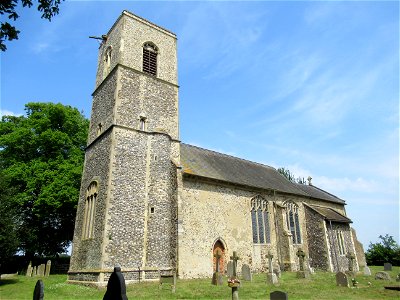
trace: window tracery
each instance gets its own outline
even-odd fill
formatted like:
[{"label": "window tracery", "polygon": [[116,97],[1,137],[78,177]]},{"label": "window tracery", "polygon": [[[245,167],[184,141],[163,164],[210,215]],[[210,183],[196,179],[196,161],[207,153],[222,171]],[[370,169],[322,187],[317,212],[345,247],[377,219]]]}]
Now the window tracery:
[{"label": "window tracery", "polygon": [[253,243],[257,244],[261,244],[270,243],[270,229],[269,222],[268,205],[268,201],[260,196],[255,196],[251,201],[251,217],[252,223]]}]

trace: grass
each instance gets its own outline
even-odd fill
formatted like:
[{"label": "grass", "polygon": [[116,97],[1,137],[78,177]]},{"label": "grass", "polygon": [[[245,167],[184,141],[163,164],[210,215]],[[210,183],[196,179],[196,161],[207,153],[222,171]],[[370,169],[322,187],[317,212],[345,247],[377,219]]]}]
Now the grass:
[{"label": "grass", "polygon": [[[289,300],[299,299],[400,299],[400,292],[383,288],[387,285],[400,285],[395,280],[396,276],[400,271],[400,267],[394,267],[390,273],[392,281],[374,280],[374,274],[384,269],[380,267],[371,267],[372,276],[365,276],[360,273],[356,278],[359,283],[357,288],[336,287],[335,273],[323,272],[318,272],[312,275],[311,279],[296,279],[296,273],[284,272],[277,286],[269,285],[265,283],[266,274],[254,274],[252,282],[242,281],[242,285],[239,289],[239,299],[269,299],[269,293],[276,290],[287,291]],[[36,277],[17,276],[9,278],[5,278],[0,281],[0,300],[9,300],[32,299],[34,287],[38,279],[42,279],[44,283],[44,299],[48,300],[55,299],[63,299],[102,300],[106,289],[99,289],[66,283],[66,275],[52,275],[44,278]],[[227,285],[219,286],[211,286],[211,279],[198,279],[194,280],[178,280],[176,289],[176,293],[171,293],[169,284],[160,290],[157,282],[144,282],[127,286],[127,295],[129,300],[136,299],[231,299],[231,290]],[[367,286],[370,281],[372,286]]]}]

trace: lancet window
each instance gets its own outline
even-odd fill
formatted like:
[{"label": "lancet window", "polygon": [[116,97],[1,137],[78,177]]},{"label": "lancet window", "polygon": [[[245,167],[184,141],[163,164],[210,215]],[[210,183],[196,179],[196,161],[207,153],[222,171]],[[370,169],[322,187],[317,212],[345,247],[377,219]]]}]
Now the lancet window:
[{"label": "lancet window", "polygon": [[253,243],[257,244],[261,244],[270,243],[270,231],[269,220],[268,207],[268,203],[265,199],[260,196],[255,196],[251,201],[251,217],[252,223]]},{"label": "lancet window", "polygon": [[84,215],[83,234],[83,239],[88,239],[93,237],[94,229],[94,224],[95,212],[96,202],[98,194],[98,186],[96,181],[92,181],[86,191],[85,211]]},{"label": "lancet window", "polygon": [[157,75],[157,59],[158,51],[157,47],[153,44],[149,42],[143,45],[143,72],[144,72],[150,75],[155,76]]},{"label": "lancet window", "polygon": [[298,207],[295,203],[291,202],[287,202],[286,205],[287,220],[287,224],[288,228],[292,235],[292,238],[293,244],[301,244],[301,235],[299,219],[298,211]]}]

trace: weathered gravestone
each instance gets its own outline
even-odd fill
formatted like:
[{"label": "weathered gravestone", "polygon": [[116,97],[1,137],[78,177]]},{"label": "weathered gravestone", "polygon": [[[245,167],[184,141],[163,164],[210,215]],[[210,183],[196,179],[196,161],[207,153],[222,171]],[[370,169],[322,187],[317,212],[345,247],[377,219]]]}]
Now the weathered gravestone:
[{"label": "weathered gravestone", "polygon": [[45,272],[45,264],[42,264],[38,266],[37,275],[38,276],[44,276]]},{"label": "weathered gravestone", "polygon": [[396,282],[400,282],[400,272],[396,277]]},{"label": "weathered gravestone", "polygon": [[338,272],[336,275],[336,282],[337,286],[349,287],[349,285],[348,276],[346,274],[342,272]]},{"label": "weathered gravestone", "polygon": [[375,279],[380,280],[391,280],[391,279],[390,275],[386,272],[382,271],[378,272],[375,275]]},{"label": "weathered gravestone", "polygon": [[33,300],[43,300],[44,296],[44,285],[42,280],[38,280],[36,283],[35,288],[33,294]]},{"label": "weathered gravestone", "polygon": [[37,276],[37,266],[35,266],[33,267],[32,276]]},{"label": "weathered gravestone", "polygon": [[355,256],[354,254],[349,252],[346,256],[346,257],[348,260],[348,271],[346,271],[346,273],[349,277],[353,277],[355,276],[354,267],[353,269],[354,264]]},{"label": "weathered gravestone", "polygon": [[222,257],[221,253],[222,252],[218,249],[214,256],[216,259],[216,271],[213,273],[212,282],[213,285],[222,285],[223,283],[222,275],[220,273],[220,258]]},{"label": "weathered gravestone", "polygon": [[232,261],[229,261],[227,265],[227,275],[228,277],[232,277],[233,275],[233,265]]},{"label": "weathered gravestone", "polygon": [[288,300],[288,294],[286,292],[280,291],[275,291],[270,293],[270,300]]},{"label": "weathered gravestone", "polygon": [[267,283],[272,284],[276,284],[278,283],[278,279],[276,274],[273,271],[273,262],[272,264],[273,254],[270,252],[267,253],[266,257],[268,260],[268,268],[267,279]]},{"label": "weathered gravestone", "polygon": [[390,263],[384,263],[384,271],[392,271],[392,264]]},{"label": "weathered gravestone", "polygon": [[233,272],[232,277],[231,276],[228,280],[228,286],[231,287],[232,291],[232,300],[239,300],[238,286],[239,287],[240,286],[240,282],[238,278],[237,277],[237,261],[241,259],[237,256],[237,255],[236,251],[233,251],[233,255],[230,258],[232,262],[232,270],[233,268],[232,274]]},{"label": "weathered gravestone", "polygon": [[128,300],[126,293],[126,289],[125,280],[121,272],[121,268],[119,266],[115,266],[113,272],[110,277],[108,281],[107,288],[107,290],[103,298],[103,300]]},{"label": "weathered gravestone", "polygon": [[50,274],[51,264],[51,260],[48,260],[46,264],[45,275],[46,276],[48,277]]},{"label": "weathered gravestone", "polygon": [[302,249],[298,249],[297,253],[296,253],[298,257],[299,261],[299,266],[300,270],[297,273],[297,278],[309,278],[310,276],[310,272],[307,270],[305,270],[305,265],[304,267],[305,262],[305,258],[306,254],[305,253]]},{"label": "weathered gravestone", "polygon": [[245,264],[243,264],[242,267],[241,272],[243,280],[250,281],[252,281],[252,275],[249,265]]},{"label": "weathered gravestone", "polygon": [[371,276],[371,271],[369,267],[367,265],[366,267],[365,265],[364,270],[363,272],[365,276]]},{"label": "weathered gravestone", "polygon": [[30,262],[27,268],[26,276],[31,277],[32,275],[33,270],[32,266],[32,262]]}]

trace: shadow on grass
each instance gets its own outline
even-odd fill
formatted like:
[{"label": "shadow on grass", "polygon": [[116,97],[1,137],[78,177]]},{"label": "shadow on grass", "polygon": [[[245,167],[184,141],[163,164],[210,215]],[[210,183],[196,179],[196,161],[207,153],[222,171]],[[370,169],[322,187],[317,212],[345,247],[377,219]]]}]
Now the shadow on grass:
[{"label": "shadow on grass", "polygon": [[0,279],[0,286],[11,284],[14,284],[19,282],[19,280],[18,279],[10,278],[3,278],[5,279]]}]

